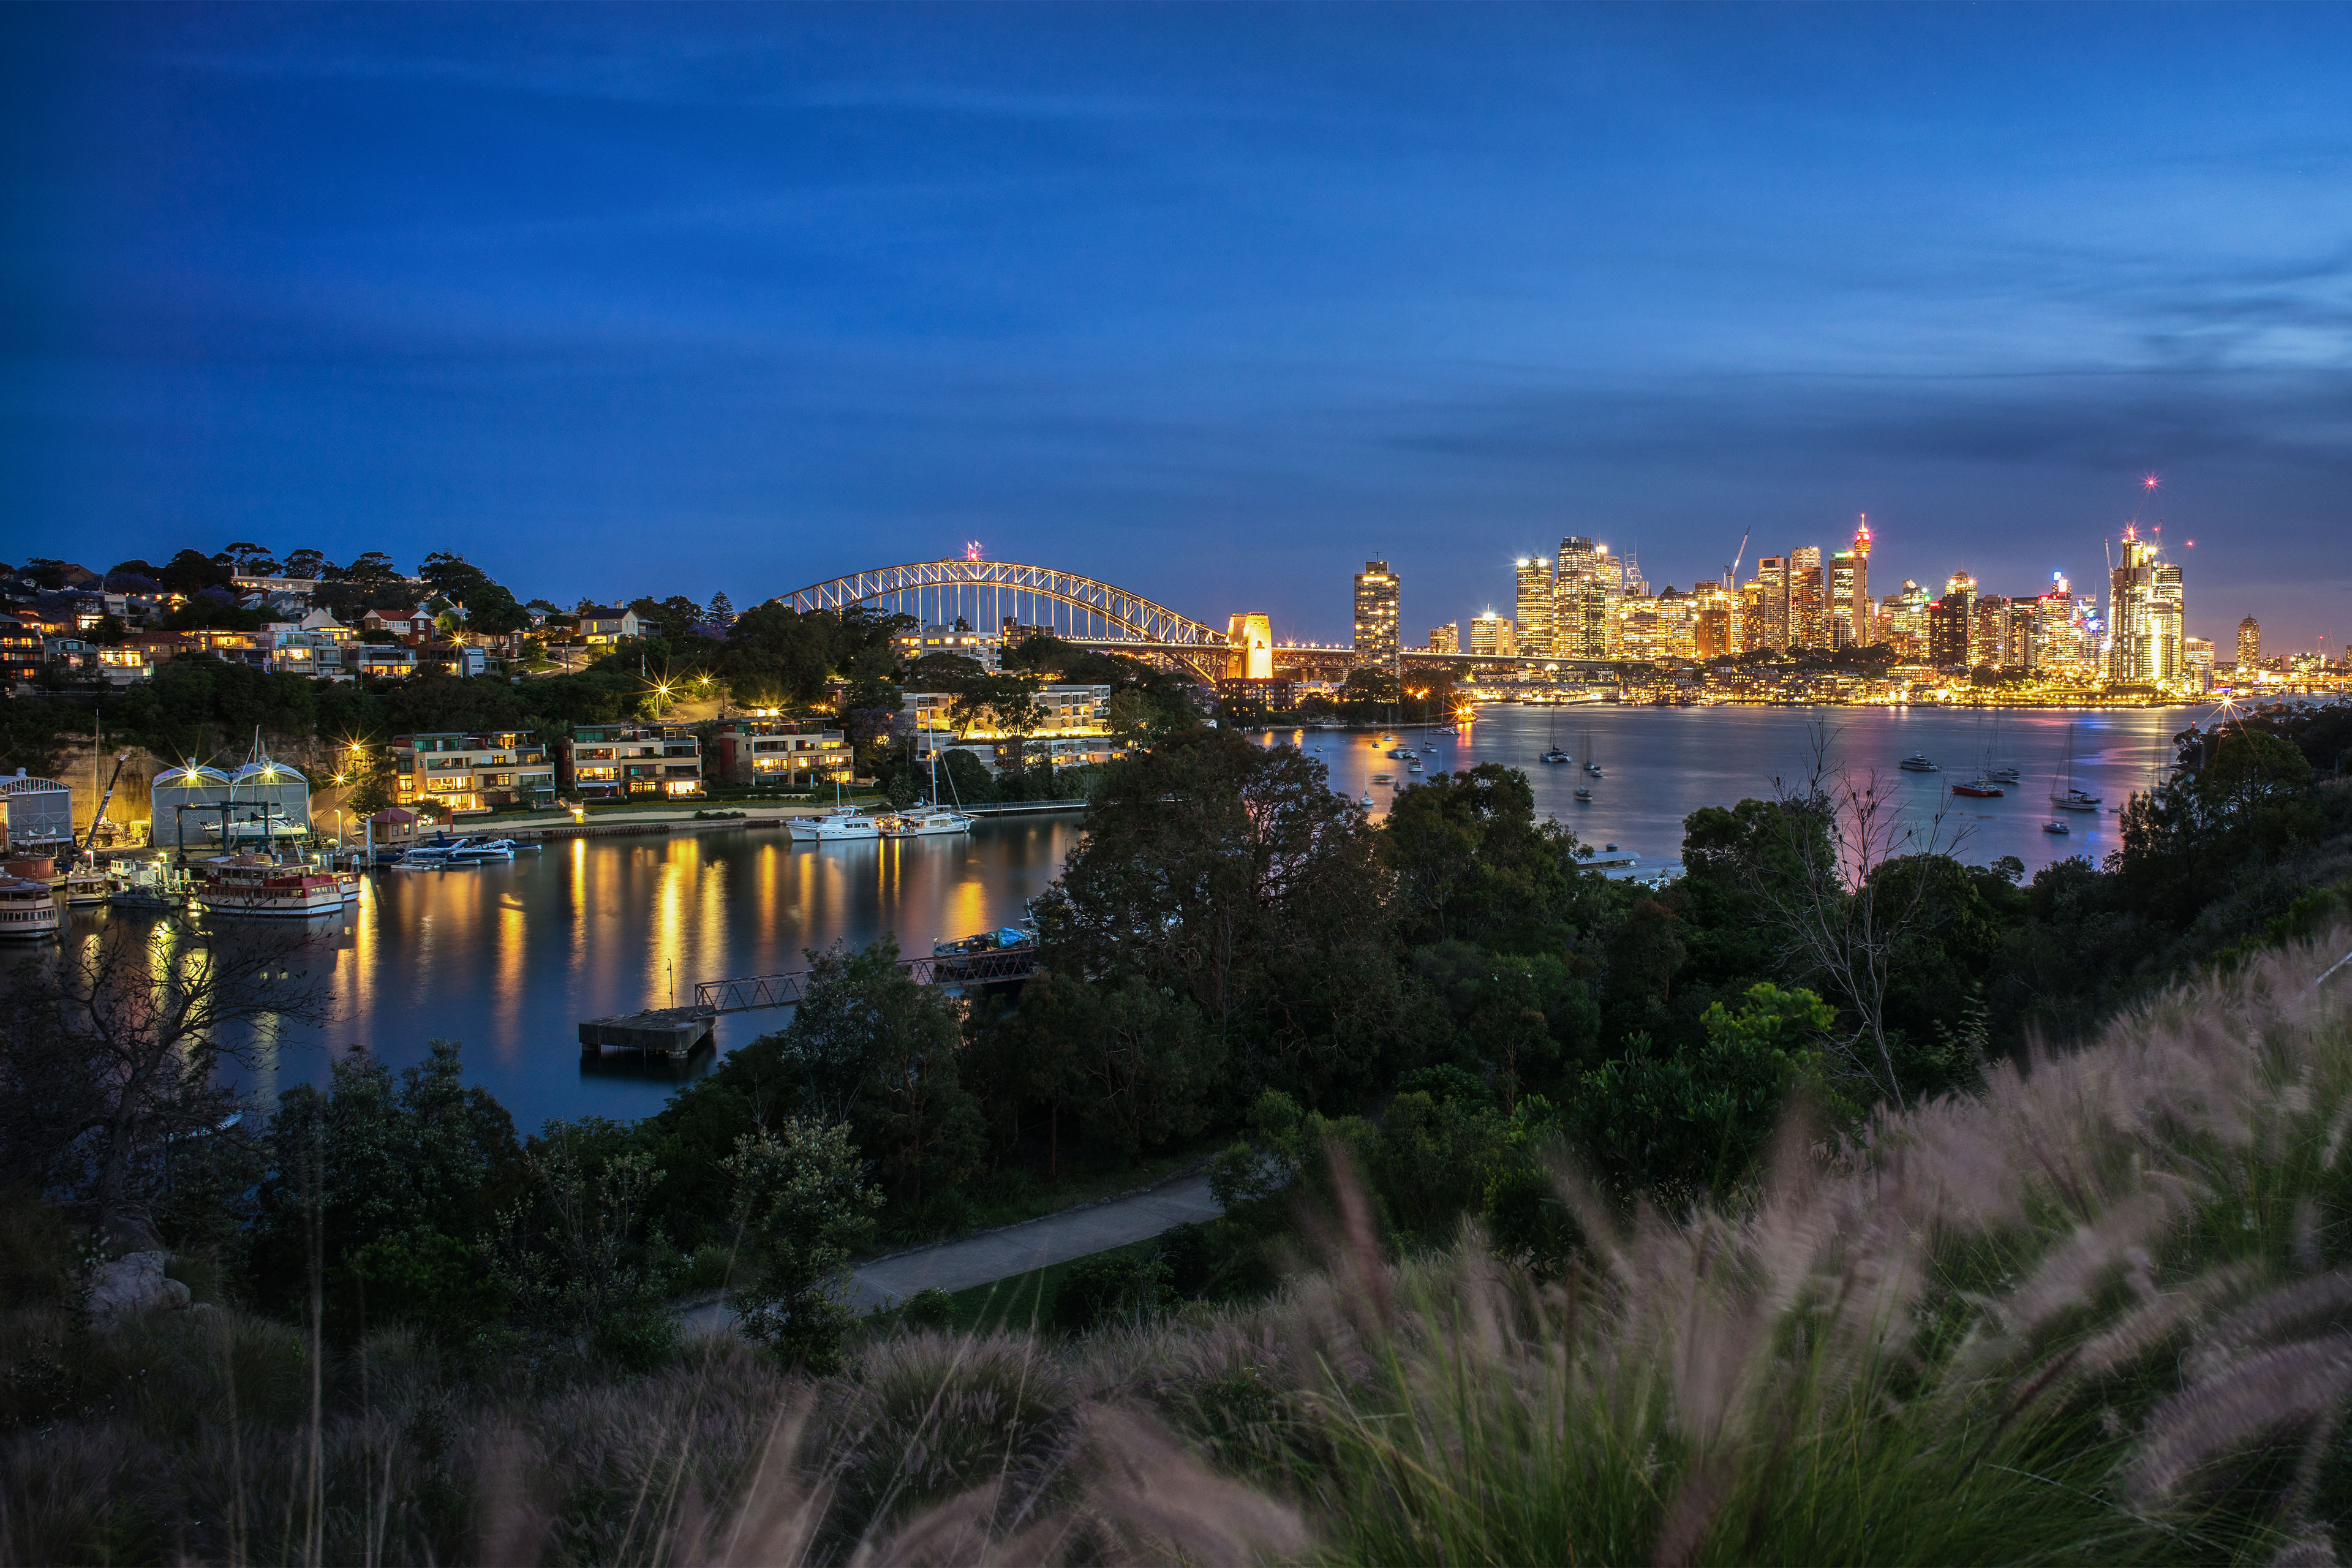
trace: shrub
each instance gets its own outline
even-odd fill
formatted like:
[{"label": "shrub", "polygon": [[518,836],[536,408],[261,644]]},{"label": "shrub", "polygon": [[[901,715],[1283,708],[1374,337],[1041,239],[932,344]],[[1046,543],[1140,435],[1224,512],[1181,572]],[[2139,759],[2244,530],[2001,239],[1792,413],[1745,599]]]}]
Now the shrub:
[{"label": "shrub", "polygon": [[1160,1307],[1167,1290],[1167,1268],[1156,1258],[1142,1258],[1131,1252],[1115,1250],[1078,1259],[1055,1283],[1051,1320],[1055,1326],[1067,1332],[1081,1332],[1118,1320],[1139,1316]]},{"label": "shrub", "polygon": [[953,1317],[953,1299],[948,1292],[936,1287],[929,1287],[916,1292],[902,1304],[898,1313],[900,1323],[910,1330],[945,1330]]}]

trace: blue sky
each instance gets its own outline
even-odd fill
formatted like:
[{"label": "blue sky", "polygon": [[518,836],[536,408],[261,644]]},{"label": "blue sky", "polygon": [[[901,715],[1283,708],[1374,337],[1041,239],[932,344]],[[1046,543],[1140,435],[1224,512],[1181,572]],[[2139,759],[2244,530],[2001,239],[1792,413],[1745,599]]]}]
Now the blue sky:
[{"label": "blue sky", "polygon": [[1,12],[8,187],[0,373],[0,553],[111,560],[239,539],[350,554],[457,548],[527,594],[728,593],[739,605],[846,571],[960,549],[1087,571],[1202,617],[1265,608],[1287,636],[1345,636],[1349,574],[1377,549],[1401,570],[1410,633],[1507,598],[1511,559],[1580,531],[1638,550],[1651,582],[1685,584],[1731,557],[1838,542],[1870,513],[1880,590],[1968,566],[1990,592],[2031,592],[2057,568],[2089,584],[2148,472],[2189,569],[2191,631],[2220,637],[2251,611],[2275,648],[2352,631],[2352,9],[2323,7],[886,7],[144,8],[115,5]]}]

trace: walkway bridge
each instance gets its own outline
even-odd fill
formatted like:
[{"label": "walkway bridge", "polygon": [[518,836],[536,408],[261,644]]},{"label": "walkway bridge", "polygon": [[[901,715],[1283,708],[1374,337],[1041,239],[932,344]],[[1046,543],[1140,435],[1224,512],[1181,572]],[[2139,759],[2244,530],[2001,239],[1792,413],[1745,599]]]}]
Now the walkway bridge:
[{"label": "walkway bridge", "polygon": [[[794,1006],[804,998],[811,970],[698,983],[692,1005],[654,1009],[581,1022],[577,1033],[584,1051],[594,1052],[609,1047],[684,1058],[713,1036],[716,1017],[727,1014]],[[998,952],[900,959],[896,967],[917,984],[953,988],[1025,979],[1034,972],[1038,951],[1033,946]]]}]

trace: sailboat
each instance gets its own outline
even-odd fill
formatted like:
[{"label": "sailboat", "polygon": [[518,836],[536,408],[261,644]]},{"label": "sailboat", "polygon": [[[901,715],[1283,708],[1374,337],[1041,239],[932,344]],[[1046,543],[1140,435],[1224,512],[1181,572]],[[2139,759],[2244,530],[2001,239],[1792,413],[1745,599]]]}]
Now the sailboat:
[{"label": "sailboat", "polygon": [[[2014,785],[2021,782],[2021,770],[2014,764],[1988,765],[1984,776],[1991,780],[2004,784]],[[1993,742],[1988,756],[1988,763],[1998,763],[2000,742],[2000,720],[1996,715],[1993,727]]]},{"label": "sailboat", "polygon": [[877,838],[881,836],[878,824],[857,808],[845,805],[843,800],[841,783],[836,779],[836,805],[833,811],[814,817],[795,817],[789,820],[790,837],[795,842],[835,842]]},{"label": "sailboat", "polygon": [[1951,795],[1977,798],[2000,798],[2006,795],[1991,770],[1992,752],[1989,744],[1976,778],[1966,783],[1956,783],[1951,785]]},{"label": "sailboat", "polygon": [[2051,804],[2054,809],[2081,812],[2096,811],[2100,797],[2086,793],[2074,784],[2073,770],[2074,756],[2073,727],[2070,723],[2061,776],[2053,782],[2051,794]]},{"label": "sailboat", "polygon": [[[875,826],[884,837],[935,836],[969,832],[974,825],[974,818],[961,812],[942,807],[937,801],[939,791],[939,751],[935,747],[930,753],[930,793],[928,804],[879,818]],[[953,788],[951,769],[949,784]]]},{"label": "sailboat", "polygon": [[1552,724],[1550,737],[1550,748],[1540,754],[1540,762],[1549,764],[1559,764],[1570,763],[1572,759],[1569,754],[1559,748],[1557,742],[1557,719],[1555,714]]},{"label": "sailboat", "polygon": [[1586,733],[1585,749],[1587,760],[1584,764],[1584,772],[1591,777],[1596,778],[1604,777],[1602,771],[1598,763],[1591,731],[1588,727]]}]

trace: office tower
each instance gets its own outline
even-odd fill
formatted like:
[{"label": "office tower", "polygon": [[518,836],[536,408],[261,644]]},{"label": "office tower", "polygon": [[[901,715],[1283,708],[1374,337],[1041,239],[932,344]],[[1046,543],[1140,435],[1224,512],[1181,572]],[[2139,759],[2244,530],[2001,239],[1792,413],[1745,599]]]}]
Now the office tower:
[{"label": "office tower", "polygon": [[1554,657],[1553,619],[1553,564],[1549,559],[1519,559],[1516,564],[1516,624],[1519,651],[1525,657],[1548,658]]},{"label": "office tower", "polygon": [[2008,600],[2003,632],[2000,668],[2006,670],[2031,670],[2034,666],[2034,638],[2035,600],[2020,597]]},{"label": "office tower", "polygon": [[2004,660],[2010,600],[2001,595],[1981,595],[1975,600],[1971,610],[1968,660],[1971,668],[2000,668]]},{"label": "office tower", "polygon": [[1809,650],[1830,647],[1825,622],[1825,588],[1820,548],[1808,546],[1790,552],[1787,572],[1790,645]]},{"label": "office tower", "polygon": [[1506,658],[1516,657],[1517,651],[1514,625],[1510,618],[1498,616],[1491,608],[1470,622],[1469,650],[1473,655]]},{"label": "office tower", "polygon": [[1624,595],[1628,597],[1650,597],[1649,585],[1642,575],[1635,552],[1628,548],[1619,553],[1621,579]]},{"label": "office tower", "polygon": [[1964,574],[1956,574],[1949,581],[1946,594],[1927,606],[1927,635],[1928,661],[1938,668],[1967,668],[1970,661],[1970,637],[1975,598],[1975,582]]},{"label": "office tower", "polygon": [[2063,574],[2053,572],[2053,589],[2032,601],[2032,646],[2030,668],[2046,676],[2079,677],[2087,672],[2083,661],[2080,629],[2073,612],[2074,603],[2069,584]]},{"label": "office tower", "polygon": [[1554,658],[1600,660],[1609,657],[1608,621],[1610,597],[1603,577],[1604,571],[1613,574],[1616,564],[1608,559],[1605,549],[1585,536],[1569,536],[1562,541],[1555,570],[1552,635]]},{"label": "office tower", "polygon": [[1857,640],[1856,627],[1858,619],[1853,594],[1855,558],[1851,551],[1839,551],[1832,555],[1827,572],[1828,629],[1831,646],[1841,648],[1853,646]]},{"label": "office tower", "polygon": [[2261,660],[2261,633],[2257,618],[2249,615],[2239,623],[2236,635],[2236,664],[2241,670],[2248,670],[2259,667]]},{"label": "office tower", "polygon": [[1354,580],[1354,649],[1360,664],[1394,672],[1398,667],[1400,626],[1399,612],[1400,584],[1385,560],[1371,560]]},{"label": "office tower", "polygon": [[2162,562],[2158,545],[2139,540],[2135,528],[2126,527],[2118,563],[2110,573],[2107,678],[2121,682],[2153,684],[2179,680],[2181,673],[2180,644],[2185,613],[2184,587],[2179,567]]},{"label": "office tower", "polygon": [[1752,579],[1738,588],[1736,651],[1744,654],[1757,651],[1769,646],[1764,607],[1766,597],[1765,584],[1759,580]]},{"label": "office tower", "polygon": [[1225,678],[1266,680],[1273,679],[1270,619],[1265,613],[1235,613],[1229,617],[1228,643],[1229,652],[1225,666]]},{"label": "office tower", "polygon": [[1862,514],[1849,552],[1843,552],[1851,561],[1851,574],[1846,593],[1839,602],[1847,607],[1852,640],[1857,646],[1869,646],[1877,639],[1877,632],[1868,584],[1868,563],[1873,540],[1866,522],[1866,514]]},{"label": "office tower", "polygon": [[1740,600],[1732,589],[1721,584],[1710,583],[1700,585],[1694,593],[1693,637],[1695,658],[1709,659],[1740,652],[1738,629]]},{"label": "office tower", "polygon": [[1760,636],[1754,646],[1783,652],[1791,646],[1787,558],[1777,556],[1761,556],[1757,562],[1757,584],[1760,589],[1757,609]]},{"label": "office tower", "polygon": [[1885,616],[1888,637],[1900,658],[1911,661],[1929,658],[1927,611],[1932,596],[1916,581],[1906,579],[1899,592],[1885,597]]},{"label": "office tower", "polygon": [[1459,623],[1449,623],[1432,628],[1429,634],[1429,650],[1433,653],[1457,653],[1461,651]]}]

